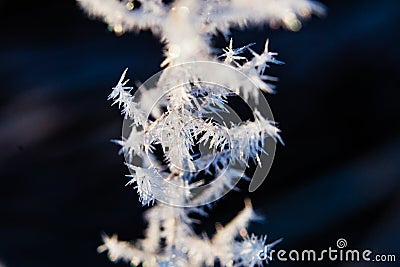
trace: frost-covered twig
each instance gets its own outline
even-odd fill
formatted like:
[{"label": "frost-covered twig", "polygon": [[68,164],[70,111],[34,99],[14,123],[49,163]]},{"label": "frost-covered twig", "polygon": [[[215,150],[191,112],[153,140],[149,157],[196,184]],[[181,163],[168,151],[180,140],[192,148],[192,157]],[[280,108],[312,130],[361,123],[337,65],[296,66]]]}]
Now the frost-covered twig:
[{"label": "frost-covered twig", "polygon": [[[210,239],[205,235],[198,237],[188,228],[177,220],[181,214],[182,209],[178,209],[170,206],[157,206],[147,212],[146,218],[150,221],[146,233],[146,238],[138,241],[134,244],[118,240],[116,235],[111,237],[103,236],[104,244],[98,248],[99,252],[108,251],[110,259],[114,261],[121,260],[127,261],[133,264],[138,265],[145,262],[149,266],[183,266],[213,266],[215,261],[219,261],[225,266],[229,266],[234,262],[239,266],[254,266],[262,263],[257,256],[260,250],[264,249],[266,238],[265,236],[259,238],[254,235],[249,237],[245,229],[248,224],[251,220],[256,218],[252,209],[250,201],[246,200],[245,207],[232,221],[225,226],[217,226],[217,233]],[[166,239],[166,244],[162,245],[158,237]],[[239,236],[242,236],[242,241],[234,238]],[[164,253],[159,251],[164,246]]]},{"label": "frost-covered twig", "polygon": [[[178,0],[168,4],[161,0],[77,0],[81,7],[91,16],[101,18],[118,34],[130,31],[149,30],[160,37],[165,46],[165,59],[161,64],[165,69],[153,87],[142,90],[139,97],[127,83],[125,70],[108,98],[121,108],[125,119],[129,122],[129,134],[114,142],[121,146],[120,153],[125,155],[126,164],[131,172],[127,185],[133,184],[143,205],[156,204],[147,211],[145,217],[148,223],[144,238],[134,243],[119,241],[116,236],[104,237],[104,244],[98,248],[100,252],[108,251],[111,261],[124,260],[136,265],[181,267],[186,266],[213,266],[217,261],[223,266],[257,266],[263,263],[258,254],[265,246],[266,236],[249,235],[246,229],[251,220],[257,219],[250,202],[246,200],[244,209],[225,226],[217,225],[216,233],[211,237],[205,234],[197,236],[191,225],[199,222],[191,218],[193,213],[206,216],[206,210],[195,205],[208,204],[236,186],[244,171],[236,167],[247,166],[250,159],[261,165],[260,154],[265,153],[264,144],[269,139],[282,142],[276,123],[256,109],[251,110],[254,119],[238,123],[221,122],[225,115],[231,112],[228,106],[231,95],[240,96],[243,100],[258,103],[263,93],[273,93],[276,78],[266,74],[271,64],[284,64],[275,58],[278,54],[270,51],[268,38],[262,52],[253,51],[253,43],[236,48],[232,38],[219,55],[211,45],[211,37],[219,32],[228,37],[231,27],[268,24],[273,28],[281,26],[294,32],[302,28],[301,20],[315,14],[323,14],[324,8],[316,2],[305,0]],[[204,190],[197,190],[207,175],[215,178]],[[200,147],[207,147],[214,154],[198,156]],[[197,62],[188,66],[185,62]],[[135,159],[143,163],[140,167]]]},{"label": "frost-covered twig", "polygon": [[166,58],[164,66],[192,60],[210,59],[209,55],[212,51],[209,45],[210,40],[209,35],[218,33],[217,31],[228,34],[230,27],[235,26],[243,27],[247,25],[260,25],[268,22],[274,27],[282,25],[291,30],[297,30],[302,26],[299,19],[309,17],[312,13],[323,14],[325,9],[318,3],[305,0],[212,0],[206,1],[178,0],[168,5],[159,0],[145,0],[139,1],[141,6],[137,8],[131,3],[134,1],[104,0],[77,0],[81,7],[92,16],[100,17],[118,33],[131,30],[136,31],[144,29],[151,29],[155,34],[160,34],[163,40],[167,43]]}]

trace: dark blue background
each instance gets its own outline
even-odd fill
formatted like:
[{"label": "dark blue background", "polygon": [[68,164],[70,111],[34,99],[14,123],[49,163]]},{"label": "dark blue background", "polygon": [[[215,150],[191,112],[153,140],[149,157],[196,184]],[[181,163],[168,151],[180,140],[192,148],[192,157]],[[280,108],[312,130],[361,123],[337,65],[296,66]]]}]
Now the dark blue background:
[{"label": "dark blue background", "polygon": [[[0,260],[8,267],[85,266],[116,266],[103,255],[97,254],[96,247],[101,244],[101,232],[118,233],[121,239],[130,240],[140,237],[145,226],[141,216],[143,211],[132,188],[124,187],[126,170],[122,157],[117,155],[118,147],[108,141],[120,136],[122,120],[118,110],[105,99],[125,67],[129,67],[128,76],[133,80],[144,81],[161,68],[163,46],[148,32],[117,37],[101,22],[88,20],[73,1],[4,1],[0,2],[1,41],[0,46]],[[282,30],[254,29],[233,32],[236,45],[257,41],[255,49],[260,51],[266,38],[270,38],[270,50],[280,52],[279,58],[288,64],[272,68],[272,73],[279,76],[278,94],[267,96],[275,117],[279,123],[286,146],[278,146],[275,162],[266,182],[253,194],[246,193],[247,184],[241,184],[243,193],[233,192],[223,199],[199,229],[211,230],[215,221],[225,222],[243,207],[243,198],[249,194],[257,211],[266,217],[265,223],[251,225],[251,230],[259,234],[268,233],[271,241],[283,236],[284,240],[277,248],[298,249],[325,249],[335,246],[337,238],[347,238],[349,248],[370,249],[377,253],[396,254],[399,262],[400,234],[400,135],[399,80],[400,72],[399,31],[400,21],[398,0],[366,1],[323,1],[328,7],[328,17],[309,20],[300,32],[294,33]],[[400,266],[395,263],[365,264],[324,262],[315,266]],[[292,264],[272,263],[271,266],[313,266],[305,263]],[[225,46],[222,37],[215,39],[216,46]]]}]

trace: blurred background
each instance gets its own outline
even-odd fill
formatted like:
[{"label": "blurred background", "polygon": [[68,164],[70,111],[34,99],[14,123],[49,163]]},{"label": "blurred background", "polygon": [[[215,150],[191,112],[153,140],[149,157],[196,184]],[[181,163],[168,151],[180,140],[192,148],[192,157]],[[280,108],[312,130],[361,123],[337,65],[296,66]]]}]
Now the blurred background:
[{"label": "blurred background", "polygon": [[[122,240],[133,240],[142,236],[145,223],[142,219],[143,209],[133,188],[125,187],[127,170],[116,146],[109,140],[121,137],[122,119],[119,110],[105,100],[124,69],[129,66],[128,78],[142,82],[160,70],[163,45],[148,32],[117,36],[102,23],[88,19],[73,0],[13,1],[1,0],[0,5],[0,22],[2,29],[0,48],[0,178],[0,266],[15,267],[82,266],[129,266],[122,263],[114,264],[95,250],[101,243],[101,233],[117,233]],[[243,199],[249,195],[257,212],[265,217],[265,223],[253,223],[249,229],[257,234],[268,233],[268,241],[284,238],[277,249],[325,249],[336,246],[336,239],[345,238],[350,249],[369,249],[376,253],[397,255],[397,263],[380,263],[379,266],[399,266],[400,230],[400,95],[399,0],[322,1],[328,8],[328,17],[308,20],[299,32],[261,28],[232,32],[237,47],[255,41],[254,50],[261,51],[267,37],[272,51],[277,51],[286,65],[273,67],[270,73],[279,76],[278,93],[267,98],[281,129],[286,146],[278,145],[274,163],[267,179],[257,191],[247,194],[247,183],[239,184],[243,192],[232,192],[223,198],[200,227],[205,230],[212,229],[216,221],[227,222],[243,207]],[[378,266],[373,263],[322,262],[315,266]],[[314,266],[310,263],[286,263],[272,262],[270,266]],[[228,44],[219,35],[213,43],[220,49]]]}]

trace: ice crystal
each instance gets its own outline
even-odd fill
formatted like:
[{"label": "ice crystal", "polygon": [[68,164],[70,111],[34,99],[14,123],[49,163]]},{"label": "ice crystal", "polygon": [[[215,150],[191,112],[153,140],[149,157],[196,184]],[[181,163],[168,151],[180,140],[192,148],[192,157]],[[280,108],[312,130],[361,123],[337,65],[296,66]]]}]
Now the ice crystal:
[{"label": "ice crystal", "polygon": [[[144,238],[133,243],[119,241],[116,235],[103,237],[104,244],[98,248],[99,252],[107,252],[112,261],[125,260],[133,265],[178,267],[185,266],[213,266],[217,262],[223,266],[261,266],[263,262],[258,253],[265,249],[266,236],[248,236],[246,228],[251,220],[257,219],[250,202],[246,200],[244,209],[231,221],[224,226],[217,224],[214,236],[196,235],[192,227],[197,222],[190,215],[194,213],[206,216],[207,212],[201,205],[210,203],[220,197],[228,190],[235,188],[237,181],[245,176],[239,166],[248,166],[250,159],[261,166],[260,154],[269,152],[264,150],[264,143],[269,139],[281,141],[275,122],[266,117],[258,110],[253,109],[253,119],[239,123],[224,122],[224,116],[232,111],[228,107],[228,97],[239,95],[246,101],[259,102],[261,92],[273,93],[275,77],[267,75],[267,69],[272,64],[284,64],[275,58],[278,53],[270,52],[268,38],[262,52],[258,53],[252,49],[253,43],[235,49],[232,37],[228,45],[217,55],[211,45],[211,37],[218,33],[229,36],[231,27],[242,28],[253,25],[269,24],[273,28],[280,26],[293,31],[301,29],[301,20],[315,14],[322,14],[325,10],[320,4],[307,0],[177,0],[170,3],[160,0],[77,0],[80,5],[90,16],[100,18],[119,35],[129,31],[151,30],[165,45],[165,59],[160,66],[165,68],[154,87],[141,91],[142,96],[136,96],[125,78],[127,70],[123,72],[120,79],[109,96],[113,104],[119,106],[125,119],[129,122],[129,134],[116,141],[121,147],[120,152],[126,156],[126,164],[131,172],[127,185],[133,185],[139,196],[139,201],[144,205],[156,204],[146,212],[145,217],[148,223]],[[197,191],[205,182],[206,175],[216,177],[206,189]],[[211,149],[212,154],[200,155],[201,148]],[[186,67],[181,64],[195,61],[200,63]],[[208,64],[202,62],[223,64],[224,69]],[[232,70],[243,75],[231,75]]]}]

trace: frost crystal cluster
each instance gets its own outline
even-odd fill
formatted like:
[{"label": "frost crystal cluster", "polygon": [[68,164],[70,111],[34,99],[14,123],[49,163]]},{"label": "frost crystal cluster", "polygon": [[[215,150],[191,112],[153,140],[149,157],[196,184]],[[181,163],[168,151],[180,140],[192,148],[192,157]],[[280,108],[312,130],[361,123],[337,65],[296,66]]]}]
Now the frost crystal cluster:
[{"label": "frost crystal cluster", "polygon": [[[129,184],[134,186],[143,205],[154,205],[146,211],[147,227],[144,238],[135,242],[120,242],[116,236],[104,236],[104,244],[98,248],[100,252],[107,251],[111,261],[124,260],[134,265],[153,266],[260,266],[264,263],[259,258],[259,252],[264,249],[266,238],[248,234],[246,228],[251,220],[256,218],[249,200],[245,201],[244,209],[231,221],[224,226],[217,224],[214,236],[197,235],[193,229],[194,220],[192,215],[203,216],[207,214],[205,205],[219,198],[237,184],[250,160],[261,165],[260,155],[268,152],[263,149],[266,140],[280,140],[279,131],[272,120],[263,114],[262,109],[252,108],[253,119],[241,123],[226,120],[226,115],[234,111],[228,107],[229,98],[235,95],[240,96],[244,101],[258,103],[263,96],[262,92],[270,93],[274,91],[272,83],[277,80],[265,73],[270,64],[282,64],[268,48],[268,39],[263,51],[256,53],[252,48],[253,43],[236,49],[232,41],[220,52],[210,46],[212,35],[222,34],[228,39],[231,27],[242,27],[268,23],[271,28],[283,27],[296,32],[301,28],[301,19],[323,12],[323,8],[317,3],[305,0],[187,0],[166,1],[158,0],[129,1],[109,0],[78,0],[81,7],[91,16],[101,18],[118,34],[130,31],[149,30],[160,37],[165,46],[165,58],[160,67],[166,67],[155,82],[143,85],[139,93],[135,93],[132,87],[127,87],[126,70],[108,98],[122,109],[129,130],[122,139],[114,142],[119,144],[131,174]],[[210,187],[200,187],[210,180]],[[203,153],[205,148],[212,153]]]}]

